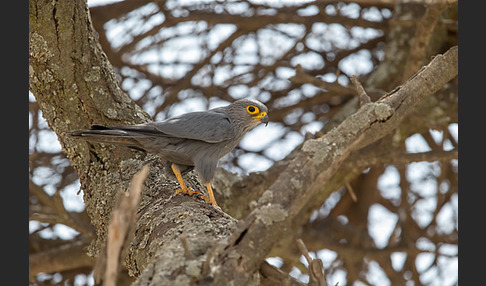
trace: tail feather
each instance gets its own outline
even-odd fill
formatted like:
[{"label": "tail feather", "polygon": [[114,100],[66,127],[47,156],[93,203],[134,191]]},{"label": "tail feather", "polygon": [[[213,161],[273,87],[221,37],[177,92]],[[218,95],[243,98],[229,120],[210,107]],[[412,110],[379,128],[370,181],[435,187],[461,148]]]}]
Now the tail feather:
[{"label": "tail feather", "polygon": [[73,138],[93,142],[120,145],[140,150],[144,150],[143,146],[135,138],[141,136],[137,132],[129,131],[122,130],[115,127],[113,128],[100,125],[92,125],[91,129],[77,130],[69,131],[68,134]]}]

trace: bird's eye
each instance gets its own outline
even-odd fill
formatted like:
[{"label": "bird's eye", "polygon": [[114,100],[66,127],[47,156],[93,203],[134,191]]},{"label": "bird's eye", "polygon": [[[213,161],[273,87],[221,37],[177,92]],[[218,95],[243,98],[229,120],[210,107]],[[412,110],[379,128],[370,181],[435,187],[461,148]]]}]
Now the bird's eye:
[{"label": "bird's eye", "polygon": [[255,114],[259,112],[259,109],[256,107],[252,105],[251,105],[247,107],[247,110],[249,114]]}]

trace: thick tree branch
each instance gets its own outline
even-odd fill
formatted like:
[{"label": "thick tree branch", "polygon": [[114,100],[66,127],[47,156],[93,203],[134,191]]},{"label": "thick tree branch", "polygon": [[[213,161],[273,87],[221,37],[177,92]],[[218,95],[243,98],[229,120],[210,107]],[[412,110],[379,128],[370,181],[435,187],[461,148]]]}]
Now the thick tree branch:
[{"label": "thick tree branch", "polygon": [[[236,283],[243,283],[249,278],[247,273],[253,273],[258,267],[292,220],[303,208],[306,204],[336,172],[344,160],[353,152],[381,138],[396,128],[406,115],[408,115],[421,100],[437,91],[446,83],[456,76],[458,71],[458,47],[453,47],[446,54],[436,56],[433,61],[403,85],[385,96],[375,103],[366,104],[340,125],[319,139],[308,140],[304,145],[301,152],[280,175],[275,183],[266,191],[268,200],[260,200],[256,208],[249,217],[253,220],[243,236],[236,244],[227,246],[233,255],[221,257],[215,272],[215,285],[223,285],[229,281]],[[232,277],[228,277],[230,272]]]}]

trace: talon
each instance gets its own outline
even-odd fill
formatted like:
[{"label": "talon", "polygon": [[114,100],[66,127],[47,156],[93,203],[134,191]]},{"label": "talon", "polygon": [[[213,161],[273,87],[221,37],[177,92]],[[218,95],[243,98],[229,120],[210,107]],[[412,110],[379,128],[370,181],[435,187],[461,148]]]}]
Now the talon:
[{"label": "talon", "polygon": [[184,194],[191,195],[195,194],[198,195],[202,193],[199,191],[195,191],[188,189],[178,189],[175,191],[175,195],[180,194]]},{"label": "talon", "polygon": [[206,202],[209,203],[219,210],[222,211],[222,210],[216,202],[211,200],[210,197],[207,196],[203,194],[200,192],[201,194],[198,195],[198,197],[202,199]]},{"label": "talon", "polygon": [[189,189],[185,184],[182,178],[181,172],[176,164],[171,164],[171,167],[181,187],[182,188],[177,190],[176,189],[175,194],[186,194],[191,195],[195,194],[218,209],[221,210],[221,209],[216,202],[211,185],[208,183],[205,184],[208,191],[208,193],[209,197],[204,194],[200,191],[194,191]]},{"label": "talon", "polygon": [[199,195],[203,193],[200,191],[196,191],[198,190],[194,191],[190,190],[188,192],[189,195],[194,195],[195,194],[199,196]]},{"label": "talon", "polygon": [[205,195],[201,193],[201,194],[198,195],[198,197],[209,203],[211,203],[211,202],[208,196]]},{"label": "talon", "polygon": [[[187,187],[184,182],[180,171],[177,165],[173,164],[171,164],[171,167],[175,175],[178,182],[181,187],[181,189],[176,190],[175,192],[176,196],[178,194],[193,194],[194,192]],[[199,192],[198,190],[197,192]]]}]

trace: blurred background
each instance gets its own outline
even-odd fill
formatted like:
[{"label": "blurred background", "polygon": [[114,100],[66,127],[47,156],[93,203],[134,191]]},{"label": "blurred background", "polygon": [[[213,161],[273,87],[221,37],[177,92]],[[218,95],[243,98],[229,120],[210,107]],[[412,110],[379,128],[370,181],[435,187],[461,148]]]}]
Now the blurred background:
[{"label": "blurred background", "polygon": [[[89,0],[92,22],[99,35],[99,40],[117,75],[123,90],[157,121],[183,113],[217,107],[245,97],[258,99],[268,105],[271,122],[267,127],[259,126],[243,139],[239,146],[220,161],[220,167],[242,175],[266,170],[285,157],[308,137],[322,134],[343,120],[357,105],[357,93],[349,78],[356,76],[373,101],[404,82],[410,75],[404,76],[417,26],[433,1],[365,0],[351,1],[151,1],[101,1]],[[456,78],[425,103],[389,138],[399,155],[363,170],[345,186],[336,190],[312,216],[302,237],[312,255],[323,260],[328,285],[456,285],[458,281],[458,226],[457,151],[458,147],[457,84]],[[78,176],[62,152],[56,136],[47,125],[33,95],[29,93],[29,256],[73,245],[89,232],[89,219],[85,213]],[[457,4],[440,12],[428,45],[424,65],[434,56],[458,43]],[[91,261],[60,272],[40,273],[31,278],[31,285],[93,285]],[[307,283],[306,260],[297,253],[286,257],[270,257],[267,261]]]}]

